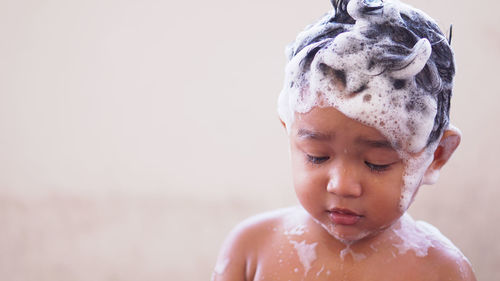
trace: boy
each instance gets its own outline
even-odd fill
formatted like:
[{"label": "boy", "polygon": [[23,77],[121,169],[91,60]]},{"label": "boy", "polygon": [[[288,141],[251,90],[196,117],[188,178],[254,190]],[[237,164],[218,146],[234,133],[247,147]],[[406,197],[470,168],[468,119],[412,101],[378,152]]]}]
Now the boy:
[{"label": "boy", "polygon": [[427,223],[414,221],[406,212],[421,185],[435,183],[440,171],[460,142],[460,132],[448,123],[449,108],[454,70],[453,55],[448,42],[432,19],[420,11],[396,1],[359,0],[343,1],[333,1],[334,10],[302,32],[288,49],[289,61],[286,70],[284,87],[280,95],[278,109],[281,120],[289,135],[294,186],[301,206],[268,213],[251,218],[236,227],[225,242],[216,265],[213,280],[358,280],[437,280],[475,280],[470,264],[460,251],[436,229]]}]

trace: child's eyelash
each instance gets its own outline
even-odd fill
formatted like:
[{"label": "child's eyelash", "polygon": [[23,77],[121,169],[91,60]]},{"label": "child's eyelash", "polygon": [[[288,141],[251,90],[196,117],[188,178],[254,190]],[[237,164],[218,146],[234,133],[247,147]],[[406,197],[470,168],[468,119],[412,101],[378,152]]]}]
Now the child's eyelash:
[{"label": "child's eyelash", "polygon": [[381,165],[374,164],[369,162],[365,161],[366,166],[372,171],[377,172],[382,172],[388,170],[390,168],[391,164]]},{"label": "child's eyelash", "polygon": [[307,155],[307,161],[314,164],[320,164],[328,160],[329,160],[330,157],[326,156],[322,157],[318,157],[310,155]]},{"label": "child's eyelash", "polygon": [[[387,170],[390,168],[391,164],[379,165],[371,163],[365,160],[365,164],[371,171],[376,172],[382,172]],[[329,160],[331,158],[328,156],[324,156],[320,157],[307,154],[307,161],[313,164],[321,164]]]}]

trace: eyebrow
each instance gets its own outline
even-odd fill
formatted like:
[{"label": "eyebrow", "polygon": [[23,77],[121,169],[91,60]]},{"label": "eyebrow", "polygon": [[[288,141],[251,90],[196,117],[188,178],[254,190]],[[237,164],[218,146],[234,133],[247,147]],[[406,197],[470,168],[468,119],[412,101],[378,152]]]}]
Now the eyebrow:
[{"label": "eyebrow", "polygon": [[327,141],[332,139],[333,138],[333,134],[325,134],[318,132],[312,131],[305,129],[299,129],[297,135],[299,137],[305,139],[309,139],[323,141]]},{"label": "eyebrow", "polygon": [[[306,129],[298,129],[297,136],[302,139],[309,139],[321,141],[329,141],[334,137],[334,133],[326,134]],[[367,137],[358,137],[355,141],[356,143],[361,145],[366,146],[373,148],[377,148],[388,149],[394,150],[394,149],[390,142],[386,140],[380,139],[380,140],[365,138]]]},{"label": "eyebrow", "polygon": [[392,150],[394,149],[390,142],[386,140],[374,140],[361,137],[356,139],[356,143],[370,147],[375,148],[391,149]]}]

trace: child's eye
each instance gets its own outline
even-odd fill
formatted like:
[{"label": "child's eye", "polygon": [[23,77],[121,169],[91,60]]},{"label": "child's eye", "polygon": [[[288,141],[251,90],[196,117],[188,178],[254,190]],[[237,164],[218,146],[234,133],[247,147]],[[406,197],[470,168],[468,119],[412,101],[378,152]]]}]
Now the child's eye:
[{"label": "child's eye", "polygon": [[366,166],[372,171],[377,172],[382,172],[388,170],[390,168],[391,164],[380,165],[371,163],[366,161],[365,162]]},{"label": "child's eye", "polygon": [[307,155],[307,160],[312,163],[315,164],[320,164],[328,160],[329,160],[330,157],[326,156],[322,157],[313,156],[311,155]]}]

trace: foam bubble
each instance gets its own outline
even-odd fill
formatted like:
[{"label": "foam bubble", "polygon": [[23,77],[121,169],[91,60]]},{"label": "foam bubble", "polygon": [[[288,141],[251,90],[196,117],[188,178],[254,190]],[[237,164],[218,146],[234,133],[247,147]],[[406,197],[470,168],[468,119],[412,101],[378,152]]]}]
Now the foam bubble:
[{"label": "foam bubble", "polygon": [[403,176],[403,187],[402,191],[400,204],[399,206],[401,211],[406,211],[409,207],[413,200],[415,195],[418,188],[422,185],[425,174],[428,168],[433,161],[434,157],[433,153],[439,143],[437,142],[432,144],[424,150],[418,154],[411,154],[402,150],[398,151],[400,157],[403,161],[405,166],[405,170]]},{"label": "foam bubble", "polygon": [[362,253],[357,253],[352,250],[350,246],[351,246],[352,243],[346,244],[346,246],[347,247],[340,251],[340,257],[344,262],[345,257],[347,254],[351,254],[351,255],[354,260],[354,261],[358,262],[366,258],[366,255]]},{"label": "foam bubble", "polygon": [[325,266],[323,264],[321,268],[316,274],[316,276],[319,277],[324,270]]},{"label": "foam bubble", "polygon": [[372,231],[367,230],[359,232],[357,235],[353,236],[346,237],[336,232],[335,227],[333,224],[325,224],[318,220],[313,217],[312,218],[314,222],[315,222],[328,232],[330,235],[334,237],[339,241],[346,245],[350,245],[353,241],[358,241],[376,233],[382,229],[386,228],[388,226],[383,226],[379,229]]},{"label": "foam bubble", "polygon": [[[399,226],[392,229],[392,230],[400,240],[392,245],[398,249],[398,254],[402,255],[412,250],[417,257],[426,257],[430,248],[434,248],[446,251],[449,255],[453,256],[459,267],[461,273],[464,278],[466,273],[465,265],[470,263],[458,248],[436,228],[428,223],[423,221],[414,221],[409,214],[406,214],[401,217]],[[461,263],[458,261],[465,261],[465,263]]]},{"label": "foam bubble", "polygon": [[304,225],[297,225],[284,231],[284,234],[288,236],[291,235],[295,235],[299,236],[305,233],[306,229],[306,226]]},{"label": "foam bubble", "polygon": [[[384,20],[399,20],[399,11],[404,6],[388,1],[383,6],[384,16],[361,18],[345,32],[332,39],[328,39],[309,45],[293,57],[286,67],[285,84],[280,96],[278,110],[283,121],[291,128],[295,112],[306,113],[316,106],[326,107],[333,106],[347,116],[369,126],[375,127],[391,141],[395,147],[406,145],[408,150],[414,152],[420,151],[425,147],[428,137],[434,126],[434,120],[437,110],[437,101],[427,91],[418,86],[414,77],[423,69],[431,54],[431,45],[427,39],[420,39],[409,52],[407,56],[399,61],[400,66],[393,66],[392,71],[387,71],[382,62],[375,65],[374,60],[383,57],[391,43],[389,37],[375,42],[366,36],[371,27],[367,22],[382,18]],[[316,54],[307,72],[303,71],[301,63],[311,51],[322,46]],[[354,5],[360,1],[350,1],[348,7],[360,8]]]},{"label": "foam bubble", "polygon": [[297,252],[299,259],[302,264],[304,268],[304,275],[308,275],[307,274],[311,268],[312,263],[317,259],[315,258],[317,258],[315,249],[318,243],[317,242],[309,244],[307,244],[305,240],[300,242],[292,241],[289,242],[293,245]]}]

